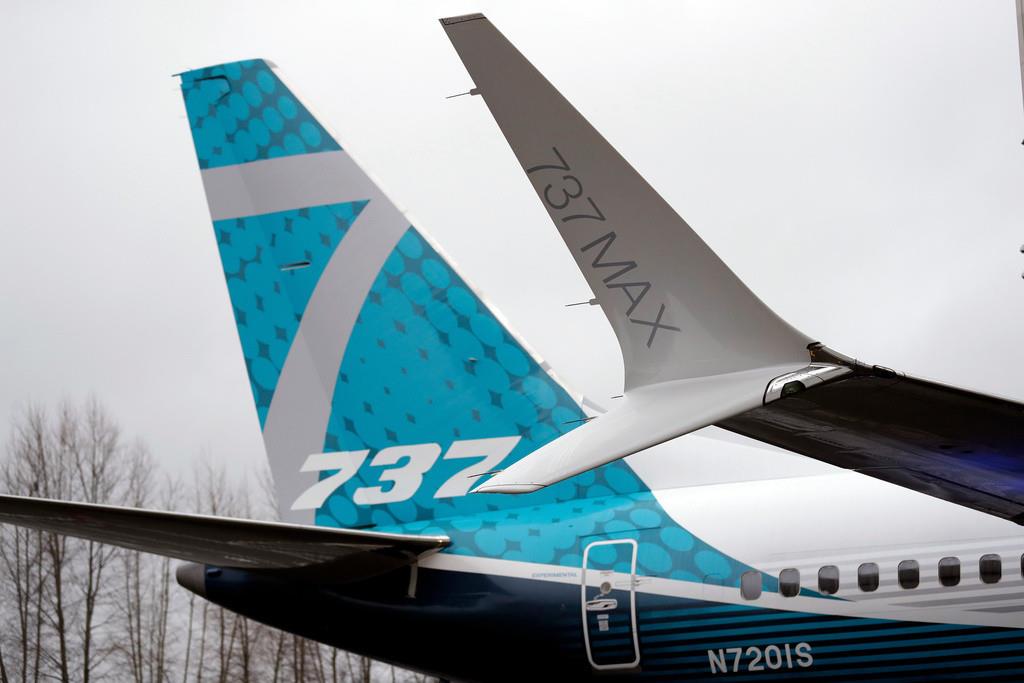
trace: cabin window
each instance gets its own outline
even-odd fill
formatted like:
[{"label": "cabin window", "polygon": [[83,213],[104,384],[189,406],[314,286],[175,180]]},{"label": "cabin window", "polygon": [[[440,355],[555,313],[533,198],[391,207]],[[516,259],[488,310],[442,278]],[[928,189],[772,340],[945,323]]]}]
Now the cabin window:
[{"label": "cabin window", "polygon": [[799,570],[792,568],[788,568],[781,571],[779,577],[779,590],[781,595],[785,597],[793,597],[798,595],[800,591],[800,575]]},{"label": "cabin window", "polygon": [[861,590],[865,592],[872,592],[878,589],[879,583],[879,569],[877,563],[862,563],[858,569],[858,584]]},{"label": "cabin window", "polygon": [[979,574],[982,582],[989,584],[997,583],[1001,580],[1002,574],[1002,570],[1001,557],[996,554],[986,554],[981,557],[979,561]]},{"label": "cabin window", "polygon": [[760,573],[756,571],[746,571],[741,576],[741,594],[744,599],[749,600],[755,600],[760,597],[762,590],[762,581]]},{"label": "cabin window", "polygon": [[818,587],[820,593],[832,595],[838,592],[840,576],[838,567],[831,565],[821,567],[818,573]]},{"label": "cabin window", "polygon": [[898,578],[900,586],[904,589],[913,589],[918,587],[920,582],[920,572],[919,563],[914,560],[904,560],[898,566]]},{"label": "cabin window", "polygon": [[941,585],[948,587],[959,585],[961,573],[960,560],[955,557],[945,557],[940,560],[938,564],[938,574]]}]

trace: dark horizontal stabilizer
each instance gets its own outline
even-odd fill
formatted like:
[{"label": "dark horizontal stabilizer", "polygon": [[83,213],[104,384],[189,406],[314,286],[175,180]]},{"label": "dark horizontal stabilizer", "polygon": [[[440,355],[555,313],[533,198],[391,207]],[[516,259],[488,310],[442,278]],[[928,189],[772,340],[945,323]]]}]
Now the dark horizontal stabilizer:
[{"label": "dark horizontal stabilizer", "polygon": [[785,397],[722,422],[718,426],[779,447],[1024,525],[1024,404],[898,374],[887,369],[848,363],[855,370],[851,375],[812,390]]},{"label": "dark horizontal stabilizer", "polygon": [[370,577],[411,563],[424,554],[437,551],[451,543],[446,536],[420,536],[318,527],[151,510],[13,496],[0,496],[0,522],[56,533],[207,565],[255,570],[283,570],[322,574],[340,583]]}]

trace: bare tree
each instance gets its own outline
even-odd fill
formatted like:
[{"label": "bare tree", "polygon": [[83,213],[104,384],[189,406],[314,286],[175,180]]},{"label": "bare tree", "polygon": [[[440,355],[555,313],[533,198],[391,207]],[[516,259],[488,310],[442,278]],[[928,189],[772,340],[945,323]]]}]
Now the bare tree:
[{"label": "bare tree", "polygon": [[[75,488],[80,499],[93,503],[119,502],[139,506],[144,505],[153,467],[149,454],[140,442],[128,450],[121,447],[119,429],[93,397],[85,405],[84,414],[80,417],[70,409],[63,410],[61,423],[67,422],[64,428],[69,434],[69,445],[76,475]],[[84,542],[84,557],[77,579],[82,601],[82,623],[81,635],[82,663],[81,667],[83,683],[88,683],[100,659],[94,651],[96,622],[104,605],[100,602],[104,589],[104,575],[118,552],[118,548],[91,542]]]},{"label": "bare tree", "polygon": [[373,666],[373,662],[370,658],[346,653],[346,660],[348,667],[348,673],[350,680],[362,683],[370,683],[372,680]]},{"label": "bare tree", "polygon": [[[18,527],[5,526],[0,533],[0,558],[3,568],[5,596],[3,603],[8,608],[13,605],[15,612],[13,621],[7,613],[5,622],[16,626],[5,631],[5,635],[14,640],[15,659],[11,660],[11,675],[22,682],[39,680],[39,664],[42,648],[41,637],[40,590],[42,566],[42,538],[41,533]],[[31,406],[24,410],[15,423],[8,450],[10,455],[2,469],[3,488],[10,493],[24,495],[40,495],[32,465],[39,460],[33,453],[42,447],[40,426],[46,422],[45,414],[39,407]]]},{"label": "bare tree", "polygon": [[[126,552],[121,553],[121,619],[124,629],[120,647],[123,659],[127,660],[127,668],[136,683],[143,683],[147,677],[147,639],[145,631],[148,624],[144,616],[151,606],[147,602],[147,591],[144,585],[146,569],[149,562],[139,552]],[[144,507],[148,504],[153,475],[153,465],[143,446],[139,445],[133,450],[125,465],[124,503],[134,507]]]},{"label": "bare tree", "polygon": [[[0,683],[19,682],[112,680],[139,683],[230,681],[314,682],[428,680],[255,622],[176,588],[170,560],[62,536],[0,524],[0,615],[7,627],[0,630]],[[52,413],[33,405],[16,416],[5,459],[0,465],[0,487],[13,494],[141,507],[152,506],[216,515],[277,520],[273,482],[266,467],[252,480],[233,478],[210,457],[199,458],[190,487],[158,475],[156,464],[141,441],[125,441],[117,424],[94,398],[77,407],[65,401]]]},{"label": "bare tree", "polygon": [[[73,458],[73,451],[77,444],[77,426],[73,412],[69,405],[65,404],[60,407],[55,425],[48,425],[45,419],[32,426],[37,447],[31,452],[33,473],[42,498],[72,499],[74,494],[68,465]],[[47,658],[56,669],[60,680],[64,682],[70,681],[69,623],[68,598],[65,594],[69,568],[70,551],[75,547],[69,539],[63,535],[48,533],[43,535],[44,559],[48,573],[47,608],[43,614],[58,645],[57,651],[47,650]]]},{"label": "bare tree", "polygon": [[2,651],[2,647],[0,647],[0,683],[8,683],[8,677]]},{"label": "bare tree", "polygon": [[[149,680],[155,683],[161,683],[167,679],[172,665],[170,650],[171,645],[170,629],[172,594],[170,558],[156,558],[150,557],[155,573],[152,590],[150,632],[150,654],[148,658]],[[160,506],[166,509],[171,509],[180,491],[180,484],[178,480],[165,479],[161,489]],[[190,599],[195,596],[189,592]]]}]

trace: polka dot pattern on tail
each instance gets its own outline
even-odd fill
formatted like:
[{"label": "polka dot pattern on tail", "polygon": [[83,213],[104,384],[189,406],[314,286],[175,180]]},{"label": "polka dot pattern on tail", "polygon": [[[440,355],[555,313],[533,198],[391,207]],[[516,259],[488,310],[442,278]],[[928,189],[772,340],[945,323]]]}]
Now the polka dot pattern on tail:
[{"label": "polka dot pattern on tail", "polygon": [[261,427],[264,422],[282,368],[305,308],[325,266],[367,202],[359,201],[213,222],[214,229]]},{"label": "polka dot pattern on tail", "polygon": [[[454,541],[445,552],[579,567],[584,539],[644,534],[638,558],[638,572],[661,575],[672,570],[701,576],[695,557],[699,552],[731,568],[739,565],[673,523],[629,466],[620,460],[531,494],[520,496],[474,494],[437,500],[433,493],[473,461],[444,459],[443,455],[454,441],[519,436],[517,447],[496,468],[504,468],[578,424],[583,410],[529,354],[415,228],[410,228],[390,255],[367,295],[348,343],[335,388],[325,450],[371,450],[368,462],[382,448],[407,444],[439,443],[442,455],[423,475],[414,495],[404,502],[357,506],[357,522],[330,521],[331,500],[351,498],[358,487],[389,486],[379,478],[386,469],[364,465],[355,476],[330,495],[317,516],[318,523],[339,526],[378,524],[377,530],[404,532],[425,520]],[[406,520],[415,514],[416,522],[380,528],[376,510],[386,510],[392,518]],[[668,534],[674,545],[666,547],[658,534]],[[612,564],[625,561],[611,549]],[[729,577],[743,572],[730,569]]]},{"label": "polka dot pattern on tail", "polygon": [[[372,450],[403,444],[439,443],[444,453],[455,440],[519,437],[519,442],[501,466],[506,466],[577,425],[584,414],[577,404],[522,347],[458,275],[414,228],[410,228],[390,255],[365,300],[351,334],[336,384],[325,450]],[[448,499],[434,499],[434,491],[474,461],[441,458],[428,470],[410,502],[416,505],[418,519],[440,517],[453,504],[461,514],[521,507],[526,501],[509,496],[476,494]],[[603,475],[590,474],[528,496],[533,505],[587,497],[612,493]],[[358,487],[379,486],[382,469],[364,465],[356,476],[331,495],[350,499]],[[619,489],[638,492],[643,486],[628,467],[620,463],[612,467]],[[361,506],[359,524],[371,523],[371,506]]]},{"label": "polka dot pattern on tail", "polygon": [[277,77],[265,61],[257,59],[203,68],[181,74],[181,85],[199,164],[202,169],[231,165],[280,156],[340,150],[340,146]]}]

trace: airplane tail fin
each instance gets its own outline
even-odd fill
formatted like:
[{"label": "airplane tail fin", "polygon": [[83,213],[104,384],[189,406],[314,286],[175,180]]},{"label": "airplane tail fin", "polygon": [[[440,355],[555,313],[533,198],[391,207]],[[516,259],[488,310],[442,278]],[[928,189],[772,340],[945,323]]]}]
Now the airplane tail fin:
[{"label": "airplane tail fin", "polygon": [[[347,527],[384,526],[515,505],[500,496],[466,495],[489,475],[585,421],[581,406],[460,276],[436,246],[400,212],[286,84],[271,63],[259,59],[204,68],[181,74],[181,86],[249,379],[285,521]],[[603,473],[534,499],[538,503],[586,496],[584,488],[601,485]]]},{"label": "airplane tail fin", "polygon": [[512,493],[531,491],[761,405],[770,381],[801,370],[819,379],[828,368],[810,368],[809,339],[789,325],[757,298],[679,215],[509,41],[481,13],[441,19],[441,23],[474,82],[472,93],[482,97],[587,281],[616,334],[623,357],[625,397],[609,413],[539,451],[491,480],[485,490]]}]

